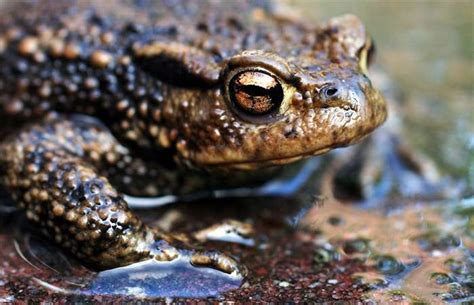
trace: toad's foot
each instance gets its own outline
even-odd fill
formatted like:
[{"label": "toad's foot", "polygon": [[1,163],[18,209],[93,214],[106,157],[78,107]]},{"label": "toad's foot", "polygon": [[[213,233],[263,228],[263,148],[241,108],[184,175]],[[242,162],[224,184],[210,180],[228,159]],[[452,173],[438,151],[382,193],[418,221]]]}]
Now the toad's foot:
[{"label": "toad's foot", "polygon": [[215,251],[196,251],[165,232],[146,226],[129,208],[123,196],[110,184],[108,179],[99,174],[100,168],[114,166],[123,161],[128,152],[124,147],[117,143],[114,137],[100,126],[87,121],[61,117],[48,119],[41,124],[28,127],[12,138],[0,144],[0,180],[19,208],[24,210],[27,218],[38,225],[46,235],[87,264],[100,269],[113,268],[152,258],[158,261],[171,261],[180,257],[188,260],[193,265],[214,268],[226,273],[241,275],[240,266],[231,258]]},{"label": "toad's foot", "polygon": [[338,156],[339,162],[337,173],[334,177],[333,190],[335,197],[342,200],[359,201],[370,206],[388,198],[411,199],[439,199],[451,197],[458,191],[449,179],[441,177],[432,161],[427,157],[410,149],[405,143],[401,141],[399,136],[392,134],[387,130],[382,128],[362,144],[348,153]]},{"label": "toad's foot", "polygon": [[[163,240],[156,241],[156,238],[147,243],[147,248],[149,249],[150,257],[159,262],[163,262],[172,261],[176,259],[183,258],[189,261],[193,266],[200,267],[205,267],[212,268],[231,275],[238,276],[244,276],[248,273],[244,266],[240,266],[234,259],[218,251],[212,250],[195,250],[186,245],[178,246],[179,240],[169,243]],[[175,244],[180,248],[177,248],[170,246],[171,243]]]}]

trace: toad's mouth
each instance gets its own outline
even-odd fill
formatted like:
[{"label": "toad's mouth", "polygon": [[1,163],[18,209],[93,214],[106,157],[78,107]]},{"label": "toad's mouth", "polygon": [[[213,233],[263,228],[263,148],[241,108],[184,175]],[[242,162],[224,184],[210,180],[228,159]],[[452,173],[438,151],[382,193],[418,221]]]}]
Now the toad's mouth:
[{"label": "toad's mouth", "polygon": [[224,162],[216,163],[207,165],[208,168],[227,170],[235,170],[250,171],[273,166],[279,166],[284,165],[308,158],[324,154],[334,149],[353,145],[360,142],[372,133],[373,129],[371,129],[359,136],[348,141],[343,142],[326,146],[324,146],[290,155],[273,158],[248,160],[244,160]]},{"label": "toad's mouth", "polygon": [[331,148],[322,148],[320,149],[303,153],[297,155],[271,159],[251,161],[232,162],[216,164],[214,166],[218,168],[220,167],[228,169],[234,169],[248,171],[267,167],[283,165],[296,162],[303,159],[323,154],[333,149]]}]

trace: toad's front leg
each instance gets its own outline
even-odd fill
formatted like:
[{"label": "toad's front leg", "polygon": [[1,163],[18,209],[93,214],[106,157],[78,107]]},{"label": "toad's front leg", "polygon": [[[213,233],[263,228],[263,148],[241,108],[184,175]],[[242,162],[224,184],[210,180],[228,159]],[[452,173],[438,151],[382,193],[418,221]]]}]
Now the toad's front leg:
[{"label": "toad's front leg", "polygon": [[100,167],[115,164],[127,154],[126,149],[118,143],[110,133],[99,125],[78,117],[68,118],[60,117],[47,119],[43,123],[26,128],[12,138],[5,140],[0,146],[0,175],[2,183],[16,202],[18,207],[24,210],[28,219],[37,224],[45,234],[86,263],[101,269],[116,267],[151,258],[161,261],[170,261],[181,256],[189,259],[193,265],[212,267],[227,273],[240,274],[239,268],[234,260],[216,251],[194,251],[165,232],[145,226],[130,210],[122,195],[116,191],[106,178],[98,174]]}]

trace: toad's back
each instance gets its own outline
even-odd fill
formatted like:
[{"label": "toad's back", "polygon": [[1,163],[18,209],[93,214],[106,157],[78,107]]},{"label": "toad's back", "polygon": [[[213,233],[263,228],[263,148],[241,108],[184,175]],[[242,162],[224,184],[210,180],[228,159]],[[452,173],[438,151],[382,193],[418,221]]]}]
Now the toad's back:
[{"label": "toad's back", "polygon": [[[43,1],[36,3],[5,4],[0,22],[0,106],[2,119],[11,119],[10,124],[40,116],[51,110],[92,114],[110,122],[122,119],[129,121],[124,130],[118,125],[111,129],[127,132],[139,126],[133,126],[137,119],[134,112],[146,103],[150,111],[163,108],[163,103],[181,102],[169,98],[165,99],[166,83],[191,88],[210,87],[203,78],[184,75],[188,71],[179,71],[175,74],[163,72],[163,66],[146,67],[149,62],[137,62],[133,56],[133,49],[152,43],[181,43],[210,53],[209,62],[199,62],[200,65],[214,65],[241,50],[244,45],[258,40],[246,23],[251,13],[257,13],[266,6],[242,2],[228,2],[211,9],[209,2],[181,1]],[[162,64],[166,66],[168,58],[163,58]],[[229,15],[237,9],[239,15]],[[136,134],[129,132],[130,137],[136,138]],[[178,63],[171,61],[170,66]]]},{"label": "toad's back", "polygon": [[[276,49],[288,56],[290,52],[295,55],[301,50],[297,48],[287,49],[306,34],[298,25],[264,17],[270,6],[265,1],[245,2],[226,1],[211,8],[210,2],[182,1],[116,1],[41,1],[36,4],[25,3],[9,5],[5,8],[0,21],[0,105],[3,109],[0,116],[11,118],[10,124],[40,116],[51,110],[66,112],[80,112],[100,117],[113,130],[133,140],[145,135],[143,131],[152,127],[140,118],[137,110],[142,109],[143,117],[148,118],[149,113],[164,109],[164,103],[173,108],[184,101],[169,94],[176,86],[188,90],[188,95],[193,95],[196,88],[209,89],[218,76],[215,67],[228,58],[246,49],[272,50]],[[172,44],[177,47],[172,50],[164,50],[162,58],[155,57],[151,60],[137,58],[138,49],[157,43]],[[185,55],[191,57],[194,73],[187,71]],[[179,119],[180,112],[175,112],[171,121]],[[190,50],[177,50],[184,45]],[[162,124],[174,124],[158,120]],[[281,36],[282,28],[287,34]]]}]

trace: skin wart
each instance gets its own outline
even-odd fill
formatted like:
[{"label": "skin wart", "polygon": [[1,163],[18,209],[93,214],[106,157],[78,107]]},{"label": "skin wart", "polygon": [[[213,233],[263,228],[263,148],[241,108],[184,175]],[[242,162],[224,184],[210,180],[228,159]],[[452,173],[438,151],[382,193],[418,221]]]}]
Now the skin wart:
[{"label": "skin wart", "polygon": [[[182,1],[182,10],[156,2],[149,7],[118,0],[99,5],[95,1],[23,3],[7,6],[2,13],[0,25],[0,117],[7,127],[0,146],[0,175],[2,184],[25,213],[45,234],[86,263],[100,269],[115,267],[150,258],[166,262],[183,255],[196,265],[213,267],[227,273],[245,273],[231,257],[214,251],[198,251],[167,233],[146,226],[130,210],[121,192],[130,191],[137,195],[163,195],[210,187],[206,182],[188,182],[185,175],[246,172],[288,163],[357,142],[383,123],[386,117],[385,102],[366,75],[371,43],[360,20],[350,15],[334,18],[321,25],[311,25],[302,20],[293,20],[274,15],[269,7],[243,2],[224,2],[211,10],[207,1],[198,6],[189,1]],[[156,184],[141,188],[142,176],[150,176]]]}]

